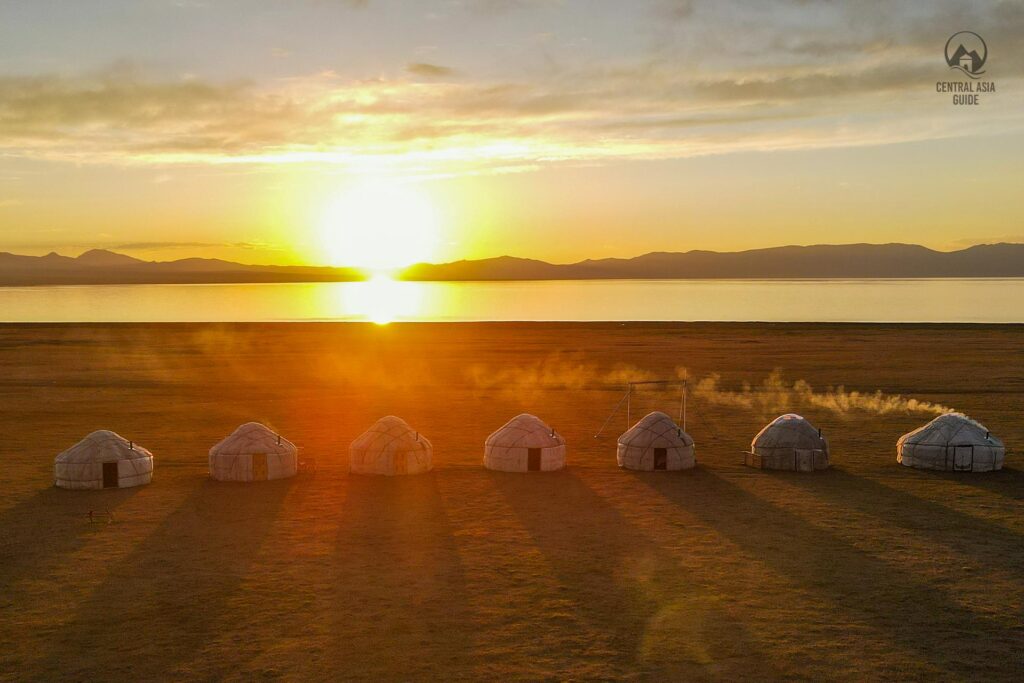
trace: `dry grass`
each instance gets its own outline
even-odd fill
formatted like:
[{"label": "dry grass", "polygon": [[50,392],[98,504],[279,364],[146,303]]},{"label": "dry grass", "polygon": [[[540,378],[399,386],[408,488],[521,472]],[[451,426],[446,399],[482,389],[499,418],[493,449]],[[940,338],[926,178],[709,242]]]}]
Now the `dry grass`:
[{"label": "dry grass", "polygon": [[[696,402],[689,425],[698,445],[699,469],[687,473],[638,475],[615,469],[614,438],[626,425],[620,415],[603,440],[593,438],[628,377],[721,374],[720,387],[758,384],[777,367],[789,380],[905,395],[962,409],[986,423],[1013,448],[1024,442],[1024,328],[1011,326],[555,324],[363,326],[361,325],[0,326],[0,587],[0,678],[23,679],[599,679],[1016,679],[1024,662],[1024,478],[1016,452],[1001,473],[952,476],[906,470],[894,463],[895,438],[930,417],[925,414],[833,412],[819,405],[795,406],[823,428],[834,446],[833,469],[812,475],[762,473],[736,464],[769,408]],[[94,428],[112,428],[155,451],[158,467],[153,485],[124,491],[70,492],[50,489],[52,456]],[[218,484],[205,479],[205,450],[243,420],[267,420],[320,462],[317,476],[253,485]],[[379,415],[400,414],[434,441],[437,470],[426,476],[390,480],[346,475],[346,445]],[[480,468],[483,437],[522,409],[536,412],[568,437],[570,469],[545,476],[499,475]],[[638,395],[633,418],[651,408],[671,409],[676,396]],[[88,510],[113,510],[114,523],[89,523]]]}]

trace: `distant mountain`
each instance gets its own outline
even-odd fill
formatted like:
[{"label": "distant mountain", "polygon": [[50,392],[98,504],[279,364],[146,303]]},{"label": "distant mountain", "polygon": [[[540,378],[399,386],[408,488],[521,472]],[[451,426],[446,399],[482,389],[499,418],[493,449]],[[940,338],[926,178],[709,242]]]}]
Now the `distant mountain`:
[{"label": "distant mountain", "polygon": [[958,277],[1024,277],[1024,244],[981,245],[954,252],[939,252],[918,245],[898,244],[852,244],[837,245],[790,246],[734,252],[692,251],[686,252],[655,252],[629,259],[615,258],[582,261],[574,264],[554,265],[543,262],[505,257],[476,261],[461,261],[444,264],[419,264],[406,270],[402,277],[411,280],[520,280],[543,279],[669,279],[676,278],[723,279],[746,278],[845,278]]},{"label": "distant mountain", "polygon": [[557,279],[584,279],[588,277],[582,264],[557,265],[538,260],[504,256],[478,260],[464,260],[441,264],[417,264],[404,270],[401,277],[406,280],[534,280]]},{"label": "distant mountain", "polygon": [[93,266],[118,267],[123,266],[132,266],[146,262],[132,257],[107,250],[101,249],[93,249],[82,254],[76,259],[78,263]]},{"label": "distant mountain", "polygon": [[[633,279],[853,278],[960,277],[1024,277],[1024,244],[999,244],[975,246],[954,252],[940,252],[913,244],[868,244],[789,246],[734,252],[693,251],[683,252],[654,252],[632,258],[590,259],[570,264],[553,264],[542,261],[505,256],[479,260],[465,260],[440,264],[417,264],[402,272],[401,279],[423,281]],[[191,258],[165,262],[150,262],[98,248],[73,258],[53,253],[40,257],[0,253],[0,285],[75,284],[208,283],[351,281],[366,279],[358,269],[347,268],[249,265],[214,259]]]},{"label": "distant mountain", "polygon": [[165,262],[145,261],[107,250],[93,249],[75,258],[52,253],[39,257],[0,252],[0,285],[81,284],[178,284],[328,281],[351,281],[365,279],[364,275],[355,269],[322,267],[245,265],[217,259],[189,258]]}]

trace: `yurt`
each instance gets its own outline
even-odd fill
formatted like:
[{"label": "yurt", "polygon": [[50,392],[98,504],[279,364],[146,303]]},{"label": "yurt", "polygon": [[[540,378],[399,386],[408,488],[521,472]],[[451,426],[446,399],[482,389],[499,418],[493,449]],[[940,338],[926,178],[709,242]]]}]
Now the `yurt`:
[{"label": "yurt", "polygon": [[619,467],[632,470],[653,471],[692,469],[696,463],[693,439],[666,414],[662,412],[651,412],[618,438],[617,461]]},{"label": "yurt", "polygon": [[904,465],[921,469],[977,472],[998,470],[1002,468],[1005,456],[1004,444],[979,423],[960,413],[947,413],[936,418],[927,424],[901,437],[897,443],[897,461]]},{"label": "yurt", "polygon": [[565,440],[552,428],[532,414],[521,414],[514,418],[489,436],[485,442],[484,464],[488,469],[511,472],[550,471],[562,469],[565,465],[566,455]]},{"label": "yurt", "polygon": [[278,479],[294,476],[297,471],[297,449],[294,444],[260,423],[250,422],[240,426],[231,434],[209,450],[209,469],[211,478],[221,481],[241,481],[246,482]]},{"label": "yurt", "polygon": [[393,416],[388,416],[378,420],[374,425],[355,440],[350,447],[350,472],[363,474],[398,475],[417,474],[432,470],[432,445],[426,438],[400,418]]},{"label": "yurt", "polygon": [[91,433],[82,440],[56,457],[55,462],[55,485],[62,488],[78,489],[126,488],[151,483],[153,468],[153,456],[151,452],[111,431],[99,430]]},{"label": "yurt", "polygon": [[826,469],[829,465],[829,448],[826,440],[818,429],[800,415],[786,414],[776,418],[758,433],[751,444],[751,451],[745,454],[745,464],[756,468],[797,471],[803,472]]}]

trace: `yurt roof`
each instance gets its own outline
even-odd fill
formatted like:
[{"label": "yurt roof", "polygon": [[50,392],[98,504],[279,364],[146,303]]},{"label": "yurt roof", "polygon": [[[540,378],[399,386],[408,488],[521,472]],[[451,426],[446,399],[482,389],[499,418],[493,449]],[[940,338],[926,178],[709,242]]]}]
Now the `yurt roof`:
[{"label": "yurt roof", "polygon": [[937,417],[925,425],[901,437],[899,443],[938,445],[992,445],[1002,447],[1003,443],[993,435],[989,431],[985,426],[961,413],[947,413]]},{"label": "yurt roof", "polygon": [[381,450],[388,448],[406,450],[420,450],[432,448],[430,441],[420,434],[401,418],[394,416],[387,416],[380,419],[352,443],[351,448],[357,450],[364,450],[368,449]]},{"label": "yurt roof", "polygon": [[152,457],[151,451],[131,442],[113,431],[105,430],[99,430],[93,432],[77,443],[57,456],[56,462],[63,463],[79,463],[108,462],[129,459],[142,459]]},{"label": "yurt roof", "polygon": [[257,453],[276,454],[296,453],[297,449],[293,443],[262,424],[255,422],[249,422],[238,427],[235,431],[210,449],[211,455],[244,455]]},{"label": "yurt roof", "polygon": [[755,437],[752,446],[766,448],[777,447],[818,448],[824,440],[819,434],[818,430],[808,421],[798,414],[788,413],[776,418],[762,429]]},{"label": "yurt roof", "polygon": [[619,437],[618,443],[625,445],[632,445],[651,448],[669,448],[693,445],[693,439],[675,423],[670,416],[660,411],[656,411],[647,415]]},{"label": "yurt roof", "polygon": [[517,416],[489,436],[486,441],[486,445],[494,445],[506,447],[539,448],[547,448],[566,444],[564,438],[560,435],[554,432],[552,428],[534,415],[525,413]]}]

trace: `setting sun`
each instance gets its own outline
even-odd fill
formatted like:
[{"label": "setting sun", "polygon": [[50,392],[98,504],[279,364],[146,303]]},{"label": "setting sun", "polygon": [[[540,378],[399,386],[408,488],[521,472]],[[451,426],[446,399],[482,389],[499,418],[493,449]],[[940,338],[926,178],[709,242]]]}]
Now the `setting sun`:
[{"label": "setting sun", "polygon": [[331,264],[357,267],[373,273],[388,273],[414,263],[431,259],[434,255],[438,239],[439,221],[435,205],[423,190],[406,184],[376,181],[362,183],[346,190],[326,203],[319,225],[320,241]]}]

